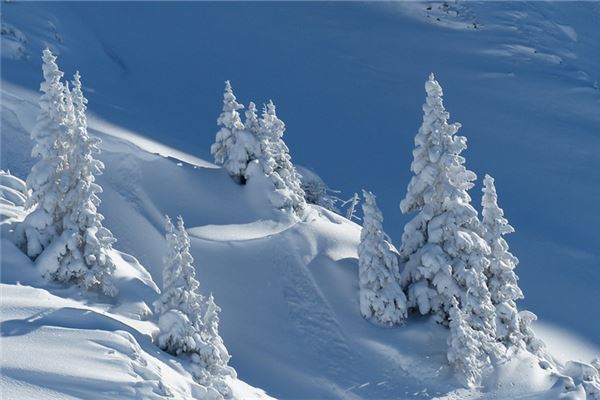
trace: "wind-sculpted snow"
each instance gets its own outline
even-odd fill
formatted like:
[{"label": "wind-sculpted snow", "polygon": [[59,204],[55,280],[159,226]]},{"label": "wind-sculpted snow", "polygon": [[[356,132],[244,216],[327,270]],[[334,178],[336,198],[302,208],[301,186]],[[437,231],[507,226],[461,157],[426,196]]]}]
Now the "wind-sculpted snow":
[{"label": "wind-sculpted snow", "polygon": [[[235,398],[260,398],[266,396],[243,381],[280,398],[461,398],[536,399],[559,398],[568,387],[570,398],[585,399],[584,384],[591,383],[600,327],[593,308],[598,298],[597,237],[586,228],[597,226],[598,172],[598,76],[597,3],[574,3],[398,3],[399,14],[382,4],[296,3],[266,4],[149,3],[138,9],[134,4],[4,2],[2,27],[9,27],[2,39],[1,168],[24,180],[33,164],[29,136],[38,112],[39,54],[46,43],[58,52],[69,75],[79,68],[86,78],[85,92],[90,101],[89,133],[102,139],[101,214],[118,241],[112,254],[119,297],[112,300],[45,282],[34,264],[9,242],[11,225],[25,217],[16,188],[2,184],[2,368],[1,387],[6,398],[202,398],[207,394],[176,359],[159,350],[150,340],[158,328],[149,306],[158,296],[156,283],[162,282],[162,260],[165,250],[163,215],[184,215],[203,295],[212,292],[222,310],[219,329],[240,379],[229,382]],[[271,200],[259,183],[239,187],[224,170],[207,161],[221,104],[222,81],[232,79],[243,101],[274,98],[286,123],[286,138],[295,160],[314,169],[346,199],[363,186],[376,192],[392,239],[398,240],[405,221],[396,207],[409,178],[412,141],[421,116],[422,80],[433,70],[447,88],[448,104],[469,140],[468,165],[480,176],[488,172],[498,179],[502,205],[517,233],[509,238],[511,252],[521,260],[516,270],[526,299],[518,307],[533,310],[542,322],[532,325],[564,368],[562,377],[542,371],[535,359],[524,357],[502,365],[484,381],[485,389],[462,390],[446,360],[447,329],[410,315],[406,325],[392,328],[375,327],[359,315],[357,252],[361,227],[326,209],[308,205],[304,220],[291,222],[271,207]],[[16,42],[30,58],[16,60]]]}]

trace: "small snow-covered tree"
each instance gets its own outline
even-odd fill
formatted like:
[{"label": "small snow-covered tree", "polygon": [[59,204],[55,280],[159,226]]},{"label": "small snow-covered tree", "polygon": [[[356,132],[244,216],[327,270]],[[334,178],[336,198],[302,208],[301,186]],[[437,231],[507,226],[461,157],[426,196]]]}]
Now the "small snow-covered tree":
[{"label": "small snow-covered tree", "polygon": [[331,189],[317,174],[305,168],[301,167],[297,168],[301,178],[301,187],[305,194],[305,199],[307,203],[318,205],[326,209],[339,214],[340,210],[338,209],[337,204],[340,200],[336,195],[339,191]]},{"label": "small snow-covered tree", "polygon": [[57,268],[49,273],[54,280],[65,282],[76,282],[87,289],[98,288],[108,295],[113,296],[118,292],[111,279],[115,266],[108,254],[115,240],[112,234],[102,223],[104,218],[97,210],[101,200],[98,196],[102,189],[95,181],[95,176],[100,175],[104,167],[102,162],[93,157],[100,152],[99,148],[100,140],[89,136],[87,129],[86,105],[87,101],[83,94],[79,72],[74,75],[73,90],[67,92],[67,108],[70,112],[67,120],[71,133],[69,137],[68,168],[65,169],[61,187],[65,191],[60,205],[62,210],[62,236],[66,244],[66,249],[59,255]]},{"label": "small snow-covered tree", "polygon": [[66,92],[65,87],[61,80],[63,73],[59,70],[55,57],[47,47],[43,52],[42,58],[43,62],[42,66],[44,79],[40,87],[42,94],[39,101],[40,109],[36,123],[31,133],[34,144],[31,155],[39,158],[26,179],[27,187],[31,192],[26,204],[26,208],[32,209],[18,229],[22,247],[30,258],[36,258],[57,237],[62,233],[62,212],[60,204],[62,199],[62,183],[64,170],[67,166],[67,154],[68,148],[64,145],[68,142],[69,128],[66,119],[68,113],[66,109]]},{"label": "small snow-covered tree", "polygon": [[451,302],[451,306],[449,310],[449,323],[450,333],[448,337],[448,345],[447,358],[449,362],[458,373],[468,387],[478,386],[481,382],[482,374],[485,368],[490,365],[490,359],[481,347],[481,339],[482,332],[474,330],[468,322],[468,318],[460,308],[457,300],[454,297]]},{"label": "small snow-covered tree", "polygon": [[214,389],[226,398],[231,397],[230,389],[223,379],[227,375],[236,377],[235,369],[227,366],[230,357],[218,332],[218,314],[220,309],[215,303],[212,295],[206,300],[199,292],[199,284],[195,277],[195,271],[190,250],[190,241],[181,216],[179,215],[176,228],[167,215],[166,228],[167,254],[164,259],[163,280],[163,291],[160,298],[153,304],[159,317],[159,334],[157,340],[159,347],[174,355],[189,355],[192,361],[191,371],[196,381]]},{"label": "small snow-covered tree", "polygon": [[523,298],[523,294],[518,285],[518,278],[514,271],[519,259],[511,254],[507,243],[503,236],[515,231],[504,216],[504,212],[498,205],[498,200],[493,178],[485,174],[482,201],[484,237],[491,249],[489,258],[490,262],[487,272],[487,280],[492,302],[496,310],[496,320],[497,338],[507,347],[520,345],[522,341],[522,333],[519,326],[519,320],[516,300]]},{"label": "small snow-covered tree", "polygon": [[213,295],[210,294],[206,302],[206,307],[203,319],[204,330],[203,331],[203,338],[206,343],[206,345],[199,354],[202,360],[202,363],[211,373],[221,375],[235,375],[235,371],[227,365],[231,357],[230,356],[219,333],[219,315],[221,308],[215,303]]},{"label": "small snow-covered tree", "polygon": [[375,196],[370,192],[363,190],[364,201],[362,205],[364,216],[360,243],[358,247],[359,281],[359,296],[361,313],[364,318],[380,324],[389,326],[399,324],[407,315],[406,297],[399,284],[399,275],[397,254],[385,239],[382,223],[383,219],[381,212],[376,204]]},{"label": "small snow-covered tree", "polygon": [[178,217],[176,229],[167,215],[166,220],[166,228],[167,254],[164,259],[163,280],[163,290],[161,296],[154,304],[156,312],[161,315],[170,310],[178,310],[184,314],[199,332],[202,327],[202,313],[201,306],[204,301],[203,297],[199,292],[199,283],[195,275],[195,269],[193,265],[193,258],[190,252],[190,241],[181,216]]},{"label": "small snow-covered tree", "polygon": [[170,218],[165,216],[165,238],[167,242],[167,253],[163,260],[164,265],[163,272],[163,289],[160,298],[154,302],[155,311],[159,314],[159,324],[160,332],[158,338],[159,347],[175,355],[190,353],[200,351],[205,344],[201,336],[203,326],[201,305],[204,299],[198,291],[199,283],[196,279],[193,264],[193,259],[190,253],[190,243],[180,215],[178,219],[178,228],[174,226]]},{"label": "small snow-covered tree", "polygon": [[245,129],[254,135],[258,135],[260,130],[260,125],[258,117],[257,110],[255,103],[251,101],[248,106],[247,110],[245,112],[245,118],[244,125]]},{"label": "small snow-covered tree", "polygon": [[[249,163],[256,159],[260,151],[260,145],[255,134],[245,129],[239,114],[239,110],[244,109],[243,105],[239,104],[233,92],[230,82],[226,80],[223,102],[223,110],[217,121],[220,128],[216,135],[215,143],[211,147],[211,152],[215,158],[215,162],[223,166],[234,180],[243,185],[247,179],[247,168]],[[253,121],[249,121],[251,125]],[[256,129],[253,125],[252,129]]]},{"label": "small snow-covered tree", "polygon": [[260,135],[266,145],[263,154],[265,161],[265,172],[272,180],[277,192],[281,195],[282,201],[275,206],[285,210],[298,212],[306,207],[305,195],[301,183],[301,177],[292,163],[288,148],[283,139],[283,135],[285,131],[285,123],[277,117],[276,107],[271,100],[264,109],[260,124]]}]

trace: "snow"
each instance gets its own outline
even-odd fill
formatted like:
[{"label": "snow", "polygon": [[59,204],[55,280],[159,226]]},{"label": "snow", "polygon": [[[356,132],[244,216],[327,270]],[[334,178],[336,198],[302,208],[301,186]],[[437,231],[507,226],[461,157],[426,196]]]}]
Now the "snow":
[{"label": "snow", "polygon": [[250,223],[244,224],[210,225],[201,226],[188,229],[189,234],[194,237],[206,240],[227,242],[232,241],[243,241],[267,238],[280,233],[291,227],[295,223],[291,222],[268,220],[259,220]]},{"label": "snow", "polygon": [[[498,179],[503,208],[517,232],[509,239],[512,252],[519,257],[519,283],[526,297],[518,307],[530,309],[541,317],[533,326],[560,360],[576,359],[589,363],[598,353],[599,324],[589,313],[599,297],[598,237],[585,228],[600,224],[595,208],[600,188],[590,184],[598,179],[598,90],[597,5],[590,3],[461,3],[458,16],[436,8],[430,19],[420,3],[374,4],[263,4],[259,13],[251,5],[225,5],[193,3],[176,7],[154,2],[141,9],[132,4],[36,3],[3,4],[3,18],[27,38],[26,49],[31,61],[16,61],[2,36],[2,168],[24,179],[31,167],[29,134],[37,115],[37,88],[41,78],[38,57],[45,42],[58,51],[61,67],[70,74],[78,67],[85,76],[91,111],[90,133],[101,138],[106,173],[99,178],[105,223],[118,240],[111,256],[117,267],[114,274],[120,294],[115,304],[43,281],[34,265],[8,242],[10,219],[2,220],[2,391],[7,398],[153,398],[165,393],[159,382],[179,398],[202,397],[204,391],[174,358],[159,351],[149,338],[158,328],[147,307],[158,296],[154,282],[162,282],[163,215],[184,215],[204,293],[213,292],[222,311],[220,330],[240,379],[230,382],[236,398],[257,398],[267,394],[283,398],[555,398],[563,394],[562,382],[526,360],[503,370],[487,393],[460,389],[445,359],[447,331],[429,321],[412,319],[405,327],[384,329],[365,322],[358,309],[357,253],[360,226],[319,207],[309,205],[304,222],[292,223],[271,208],[269,196],[260,187],[240,187],[208,160],[224,79],[232,79],[241,93],[260,99],[276,98],[287,127],[286,138],[295,161],[312,168],[347,197],[363,186],[375,191],[386,218],[386,229],[396,241],[406,220],[396,206],[408,181],[411,143],[421,115],[422,82],[433,69],[444,85],[448,107],[469,139],[468,165],[481,176],[488,171]],[[1,205],[0,214],[21,220],[23,209]],[[236,43],[250,32],[254,35],[253,47]],[[11,349],[31,348],[24,354]],[[226,21],[230,31],[220,29]]]}]

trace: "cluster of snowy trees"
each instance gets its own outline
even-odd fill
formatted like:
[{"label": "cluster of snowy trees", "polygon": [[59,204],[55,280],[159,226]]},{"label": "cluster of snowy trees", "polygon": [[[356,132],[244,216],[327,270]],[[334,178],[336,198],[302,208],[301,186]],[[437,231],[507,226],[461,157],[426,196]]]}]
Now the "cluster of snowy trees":
[{"label": "cluster of snowy trees", "polygon": [[[83,95],[81,77],[77,71],[70,84],[62,81],[63,74],[56,63],[56,58],[49,49],[45,49],[42,55],[44,80],[41,85],[40,110],[36,124],[31,133],[34,144],[31,156],[39,158],[28,176],[24,190],[27,194],[24,206],[28,213],[15,231],[16,241],[23,251],[33,259],[47,277],[60,282],[76,284],[86,289],[98,290],[109,296],[117,296],[117,289],[112,278],[115,267],[110,254],[115,239],[110,231],[103,226],[103,217],[98,211],[102,189],[94,180],[104,169],[103,163],[95,158],[99,152],[100,140],[87,134],[86,99]],[[235,370],[228,366],[229,355],[219,334],[219,309],[212,295],[206,298],[200,294],[190,249],[190,241],[180,216],[176,228],[167,216],[166,225],[166,237],[168,252],[164,260],[163,292],[154,305],[158,316],[159,333],[157,338],[158,346],[175,356],[188,356],[194,378],[208,389],[212,399],[232,398],[230,388],[225,382],[225,376],[236,377]],[[240,125],[225,112],[220,120],[232,129]]]},{"label": "cluster of snowy trees", "polygon": [[216,122],[220,128],[216,135],[215,142],[210,148],[217,164],[222,165],[232,178],[239,184],[245,184],[253,179],[265,177],[273,184],[273,195],[271,199],[274,206],[283,210],[300,214],[306,206],[305,194],[302,185],[300,176],[292,163],[288,148],[283,139],[285,128],[284,122],[277,117],[275,104],[271,101],[264,105],[260,119],[257,114],[256,105],[250,101],[243,123],[239,112],[245,108],[238,102],[229,81],[226,81],[223,99],[223,109]]},{"label": "cluster of snowy trees", "polygon": [[504,236],[513,231],[497,202],[497,196],[493,177],[485,175],[482,201],[483,219],[479,218],[468,193],[477,177],[464,166],[465,160],[460,154],[467,148],[465,137],[457,135],[460,123],[448,123],[449,113],[444,109],[442,88],[431,74],[425,86],[427,95],[423,110],[423,122],[416,136],[411,169],[414,174],[400,206],[402,212],[416,214],[405,226],[400,248],[397,253],[384,238],[381,212],[377,209],[374,196],[368,192],[364,193],[364,219],[359,250],[359,268],[360,308],[363,316],[376,323],[386,325],[400,324],[409,312],[433,316],[436,321],[450,328],[448,343],[448,360],[464,378],[467,385],[472,386],[480,383],[482,371],[492,367],[494,362],[505,359],[521,349],[525,349],[539,356],[543,355],[543,343],[535,337],[530,327],[535,315],[527,311],[518,312],[515,301],[523,297],[514,269],[519,261],[510,252]]},{"label": "cluster of snowy trees", "polygon": [[199,284],[195,274],[194,260],[190,252],[190,239],[185,229],[183,219],[179,215],[176,228],[167,215],[166,220],[166,230],[167,254],[164,259],[162,295],[153,305],[159,317],[158,323],[159,327],[158,344],[162,349],[176,356],[189,356],[192,365],[191,371],[198,382],[226,398],[231,397],[230,389],[224,381],[225,376],[236,376],[235,370],[227,365],[230,358],[229,354],[218,331],[220,310],[211,293],[207,299],[199,291]]},{"label": "cluster of snowy trees", "polygon": [[40,111],[36,124],[31,133],[34,144],[31,156],[39,158],[27,178],[26,183],[30,194],[26,206],[31,211],[17,229],[18,242],[27,255],[43,266],[47,276],[61,282],[73,282],[87,289],[97,288],[109,296],[116,296],[117,290],[110,277],[115,267],[108,254],[115,240],[110,231],[102,226],[103,217],[97,210],[100,203],[98,195],[103,190],[95,181],[95,177],[102,173],[104,166],[102,162],[94,158],[99,152],[99,140],[89,136],[87,130],[86,107],[87,101],[83,94],[80,74],[76,73],[71,84],[62,81],[63,74],[56,63],[56,57],[47,49],[43,51],[43,80],[41,86]]}]

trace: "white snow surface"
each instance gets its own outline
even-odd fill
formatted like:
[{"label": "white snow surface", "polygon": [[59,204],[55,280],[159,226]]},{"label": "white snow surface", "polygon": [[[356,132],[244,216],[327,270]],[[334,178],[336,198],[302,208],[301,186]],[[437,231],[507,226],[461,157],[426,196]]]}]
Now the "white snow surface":
[{"label": "white snow surface", "polygon": [[[549,399],[563,395],[562,381],[540,369],[532,359],[524,356],[502,367],[486,381],[485,389],[464,390],[446,363],[447,330],[425,319],[410,319],[404,327],[384,328],[372,325],[360,316],[358,301],[357,252],[361,227],[321,207],[309,206],[304,222],[292,221],[271,207],[269,195],[257,187],[235,185],[224,170],[201,158],[163,144],[153,136],[123,127],[105,117],[108,108],[121,116],[128,113],[104,97],[103,117],[89,116],[90,133],[100,137],[105,173],[97,179],[104,189],[100,211],[118,241],[111,256],[116,265],[115,278],[120,294],[115,300],[43,281],[38,267],[10,242],[11,224],[24,217],[18,201],[0,202],[1,230],[1,397],[8,399],[113,399],[204,398],[206,394],[177,359],[161,351],[151,341],[158,328],[149,306],[158,296],[157,283],[162,282],[162,258],[166,250],[163,228],[164,214],[185,217],[202,294],[212,292],[222,309],[220,331],[239,379],[229,381],[235,398],[330,398]],[[495,114],[508,115],[526,103],[544,109],[547,100],[529,98],[519,84],[525,80],[536,81],[536,73],[553,74],[550,66],[559,63],[573,69],[571,78],[553,84],[565,94],[565,104],[577,96],[588,102],[571,101],[569,119],[589,114],[599,104],[592,63],[575,68],[575,50],[589,42],[577,26],[540,21],[555,27],[569,45],[555,49],[495,41],[484,49],[471,49],[470,57],[490,57],[473,78],[511,93],[497,100]],[[2,36],[3,67],[16,72],[26,62],[37,62],[42,44],[48,43],[66,56],[90,57],[109,70],[102,79],[121,79],[118,58],[72,14],[54,15],[50,8],[25,4],[21,11],[3,11],[14,33]],[[29,133],[36,120],[40,73],[28,76],[25,67],[17,85],[2,77],[1,122],[2,167],[23,179],[31,166]],[[560,326],[542,321],[533,325],[559,362],[575,359],[588,362],[600,354],[599,344],[575,333],[582,325]],[[433,24],[435,32],[468,31],[481,18],[468,3],[449,13],[436,2],[429,16],[416,2],[389,6],[400,11],[409,25]],[[559,270],[548,271],[548,287],[577,291],[580,299],[597,299],[597,272],[584,272],[580,267],[563,283]],[[533,5],[514,8],[503,2],[497,15],[482,30],[513,32],[513,25],[539,16]],[[586,191],[590,182],[573,180],[578,170],[590,169],[593,146],[572,150],[586,161],[567,171],[574,188]],[[524,294],[543,300],[551,317],[563,298],[540,284]],[[534,235],[548,226],[542,223],[521,236],[542,250],[553,244]],[[560,251],[579,261],[598,257],[567,244]],[[594,304],[568,300],[566,309],[575,305],[593,316]],[[520,75],[505,63],[507,59],[532,66]],[[510,141],[501,136],[478,148],[486,150]],[[447,109],[462,95],[451,86]],[[88,81],[84,68],[81,75],[91,91],[100,84]],[[586,399],[578,388],[565,398]],[[592,188],[583,205],[590,205],[598,188]],[[92,113],[103,97],[97,95],[89,104]],[[15,186],[0,179],[3,194]],[[529,188],[520,181],[514,190],[524,194]],[[424,98],[401,99],[418,107]],[[506,174],[518,174],[518,164],[511,164]],[[407,181],[398,182],[398,200]],[[464,73],[462,67],[448,75],[452,78]],[[582,216],[560,224],[576,225]],[[532,133],[525,144],[543,137]],[[557,141],[549,146],[548,158],[554,153]],[[582,127],[596,122],[582,118]],[[201,133],[212,139],[215,130]],[[212,120],[216,115],[200,115]],[[438,27],[431,19],[440,18]],[[466,93],[473,95],[474,84]]]}]

